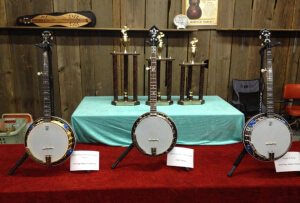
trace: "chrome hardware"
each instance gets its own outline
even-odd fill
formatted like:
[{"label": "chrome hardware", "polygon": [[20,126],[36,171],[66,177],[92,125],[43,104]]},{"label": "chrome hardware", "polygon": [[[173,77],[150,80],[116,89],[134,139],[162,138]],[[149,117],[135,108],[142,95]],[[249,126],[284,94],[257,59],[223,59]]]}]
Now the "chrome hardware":
[{"label": "chrome hardware", "polygon": [[37,74],[38,76],[43,75],[43,72],[37,72]]}]

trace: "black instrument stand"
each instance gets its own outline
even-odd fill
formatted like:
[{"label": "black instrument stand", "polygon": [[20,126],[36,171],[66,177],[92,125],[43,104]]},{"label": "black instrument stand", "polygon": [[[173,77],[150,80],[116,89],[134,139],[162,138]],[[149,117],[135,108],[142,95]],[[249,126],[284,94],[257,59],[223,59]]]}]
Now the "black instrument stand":
[{"label": "black instrument stand", "polygon": [[[231,177],[233,173],[240,163],[244,156],[247,152],[246,148],[244,147],[240,154],[234,163],[232,168],[227,175],[229,177]],[[260,70],[264,69],[263,68],[264,52],[264,50],[268,47],[265,45],[260,49],[259,53],[261,56],[261,63]],[[281,45],[281,42],[278,42],[274,41],[269,43],[268,46],[272,48],[273,47],[280,45]],[[260,82],[259,87],[261,91],[262,89],[263,77],[261,70],[260,72]],[[260,107],[259,109],[261,114],[262,112],[262,90],[260,94]]]},{"label": "black instrument stand", "polygon": [[[48,44],[47,48],[49,60],[49,72],[50,86],[50,90],[51,108],[51,115],[55,115],[54,108],[54,97],[53,82],[52,65],[51,59],[52,55],[52,51],[51,50],[52,44]],[[25,154],[19,159],[15,165],[8,173],[8,175],[12,176],[15,170],[27,159],[29,155],[25,152]],[[44,44],[42,43],[38,43],[40,44],[36,44],[37,47],[42,48],[43,48]]]},{"label": "black instrument stand", "polygon": [[[132,149],[134,146],[134,145],[132,142],[127,149],[121,154],[117,160],[111,167],[111,169],[115,169],[119,162],[121,162],[125,157]],[[189,168],[185,167],[184,166],[184,170],[187,172],[191,171],[190,170]]]}]

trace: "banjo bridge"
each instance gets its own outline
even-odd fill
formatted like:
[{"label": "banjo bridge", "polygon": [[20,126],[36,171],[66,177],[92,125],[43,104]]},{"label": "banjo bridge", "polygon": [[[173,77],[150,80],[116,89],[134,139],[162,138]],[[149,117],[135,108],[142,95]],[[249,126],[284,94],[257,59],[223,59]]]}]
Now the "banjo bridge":
[{"label": "banjo bridge", "polygon": [[268,142],[264,144],[266,145],[277,145],[277,142],[270,142],[268,143]]},{"label": "banjo bridge", "polygon": [[45,147],[41,148],[44,150],[54,149],[54,147]]},{"label": "banjo bridge", "polygon": [[149,142],[154,142],[159,141],[159,139],[148,139]]}]

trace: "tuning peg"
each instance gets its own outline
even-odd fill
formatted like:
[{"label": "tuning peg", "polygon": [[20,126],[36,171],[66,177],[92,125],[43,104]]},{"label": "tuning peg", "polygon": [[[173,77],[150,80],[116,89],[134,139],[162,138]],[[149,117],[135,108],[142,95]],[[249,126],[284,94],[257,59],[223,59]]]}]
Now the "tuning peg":
[{"label": "tuning peg", "polygon": [[259,39],[261,39],[262,38],[260,34]]},{"label": "tuning peg", "polygon": [[150,70],[150,67],[147,67],[144,69],[149,70]]},{"label": "tuning peg", "polygon": [[263,42],[262,44],[261,42],[261,46],[264,46]]},{"label": "tuning peg", "polygon": [[38,76],[43,75],[43,72],[37,72],[37,74]]},{"label": "tuning peg", "polygon": [[262,74],[263,73],[267,71],[265,67],[264,69],[261,69]]}]

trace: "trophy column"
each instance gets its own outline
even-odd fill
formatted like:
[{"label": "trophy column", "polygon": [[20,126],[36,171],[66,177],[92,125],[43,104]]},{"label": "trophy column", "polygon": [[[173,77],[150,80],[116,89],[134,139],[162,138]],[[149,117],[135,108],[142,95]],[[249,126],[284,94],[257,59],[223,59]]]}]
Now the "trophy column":
[{"label": "trophy column", "polygon": [[[179,64],[181,68],[180,88],[180,99],[177,104],[184,105],[199,105],[204,104],[203,96],[204,78],[204,68],[208,68],[209,61],[207,60],[201,63],[196,62],[190,63],[183,63]],[[192,86],[192,73],[193,67],[200,67],[200,75],[199,88],[198,99],[194,99],[193,95]],[[184,97],[185,81],[185,75],[186,67],[188,70],[188,75],[186,81],[186,98]]]},{"label": "trophy column", "polygon": [[[159,58],[155,59],[157,60],[157,105],[161,106],[164,105],[169,105],[173,104],[173,101],[171,99],[172,81],[172,63],[175,59],[171,58]],[[161,90],[161,82],[160,84],[161,76],[160,78],[161,62],[164,61],[166,62],[166,74],[165,85],[167,88],[166,94],[166,99],[162,99]],[[148,74],[148,101],[145,102],[147,103],[145,104],[150,105],[150,94],[149,96],[150,90],[150,74]],[[151,59],[146,59],[148,62],[148,67],[152,66],[151,65]]]},{"label": "trophy column", "polygon": [[[114,95],[114,99],[112,102],[113,105],[124,106],[129,106],[138,105],[141,103],[138,101],[137,94],[137,59],[138,53],[129,52],[123,53],[125,52],[114,52],[112,53],[111,53],[113,57],[113,83]],[[119,92],[118,87],[118,72],[117,68],[118,60],[119,57],[124,57],[124,84],[123,99],[118,99]],[[128,85],[128,56],[133,56],[133,99],[129,99],[128,90],[129,92]]]}]

